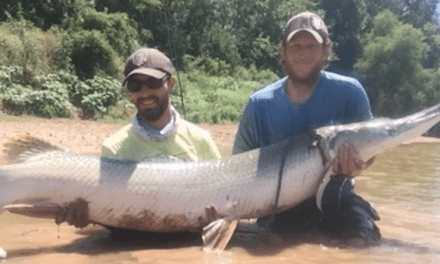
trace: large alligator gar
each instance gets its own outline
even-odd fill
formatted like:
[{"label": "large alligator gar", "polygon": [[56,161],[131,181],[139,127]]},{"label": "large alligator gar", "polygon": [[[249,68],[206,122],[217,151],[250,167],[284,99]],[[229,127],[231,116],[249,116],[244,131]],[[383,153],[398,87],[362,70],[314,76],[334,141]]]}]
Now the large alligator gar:
[{"label": "large alligator gar", "polygon": [[[220,238],[227,232],[230,238],[235,227],[234,219],[264,217],[290,208],[315,195],[319,198],[331,173],[331,164],[340,146],[346,142],[351,143],[358,152],[360,158],[364,161],[411,138],[421,135],[440,120],[440,104],[418,113],[398,119],[379,119],[353,124],[322,127],[304,135],[293,137],[280,143],[218,160],[190,162],[146,162],[140,163],[95,156],[81,155],[69,152],[48,143],[31,138],[12,141],[8,144],[9,157],[14,159],[15,163],[0,167],[0,210],[6,206],[10,209],[17,204],[35,205],[35,209],[54,206],[61,206],[78,198],[85,200],[88,204],[90,221],[108,226],[144,231],[167,232],[204,229],[203,239],[206,244],[214,243],[218,247],[225,247],[228,239],[219,238],[213,234],[220,230]],[[207,210],[208,206],[216,212],[217,220],[213,221]]]}]

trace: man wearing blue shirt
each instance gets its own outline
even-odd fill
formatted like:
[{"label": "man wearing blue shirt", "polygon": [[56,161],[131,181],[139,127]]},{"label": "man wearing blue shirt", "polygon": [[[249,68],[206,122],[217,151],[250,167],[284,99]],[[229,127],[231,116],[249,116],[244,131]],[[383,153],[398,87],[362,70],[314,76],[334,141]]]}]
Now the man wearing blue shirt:
[{"label": "man wearing blue shirt", "polygon": [[[295,135],[305,134],[308,130],[328,125],[357,122],[372,119],[372,115],[368,98],[364,89],[358,80],[322,70],[327,66],[332,44],[325,24],[319,16],[310,12],[303,12],[291,18],[286,25],[280,47],[281,61],[287,73],[286,77],[254,93],[250,98],[243,112],[233,147],[233,154],[239,153],[273,144]],[[323,231],[349,238],[360,238],[366,241],[379,241],[380,233],[374,221],[380,219],[370,204],[354,193],[352,178],[360,171],[371,164],[373,160],[363,163],[358,157],[352,146],[344,144],[333,164],[334,175],[324,194],[322,215],[317,207],[315,197],[296,207],[276,215],[269,226],[273,231],[300,230],[312,223]],[[260,224],[265,219],[259,219]]]}]

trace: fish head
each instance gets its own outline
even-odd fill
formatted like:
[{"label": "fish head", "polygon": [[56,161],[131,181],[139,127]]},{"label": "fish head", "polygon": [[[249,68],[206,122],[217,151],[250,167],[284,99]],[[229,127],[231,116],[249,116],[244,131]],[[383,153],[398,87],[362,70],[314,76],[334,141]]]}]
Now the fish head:
[{"label": "fish head", "polygon": [[333,159],[336,155],[339,149],[344,143],[348,143],[352,145],[358,153],[358,157],[364,162],[377,155],[395,147],[410,139],[420,136],[440,121],[440,104],[435,106],[408,116],[396,119],[379,118],[368,121],[361,122],[343,125],[330,126],[319,128],[316,132],[321,136],[323,145],[329,159]]}]

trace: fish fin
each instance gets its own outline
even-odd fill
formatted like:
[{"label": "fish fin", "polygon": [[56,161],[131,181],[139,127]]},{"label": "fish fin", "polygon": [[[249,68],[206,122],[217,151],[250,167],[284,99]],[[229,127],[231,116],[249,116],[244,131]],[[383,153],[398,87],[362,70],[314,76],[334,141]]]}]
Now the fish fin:
[{"label": "fish fin", "polygon": [[64,149],[50,142],[39,139],[28,134],[23,134],[16,137],[10,139],[8,142],[4,144],[4,148],[3,152],[6,154],[6,158],[9,163],[20,163],[25,161],[33,157],[38,154],[51,151],[68,151],[68,149]]},{"label": "fish fin", "polygon": [[54,219],[56,216],[57,212],[63,208],[60,205],[52,203],[46,202],[39,202],[41,203],[29,204],[15,204],[4,206],[4,208],[3,209],[8,211],[12,213],[26,216],[40,218]]},{"label": "fish fin", "polygon": [[210,206],[205,207],[205,210],[207,218],[207,222],[208,224],[213,222],[219,219],[220,219],[220,217],[217,212],[214,206],[210,205]]},{"label": "fish fin", "polygon": [[238,219],[230,219],[220,218],[210,223],[210,224],[203,228],[202,239],[204,243],[203,250],[206,252],[219,251],[223,251],[226,247],[230,240],[237,226]]},{"label": "fish fin", "polygon": [[326,186],[327,186],[331,179],[331,177],[333,170],[331,169],[331,165],[328,169],[327,167],[326,173],[325,173],[321,183],[320,184],[317,191],[316,198],[317,207],[322,211],[322,200]]}]

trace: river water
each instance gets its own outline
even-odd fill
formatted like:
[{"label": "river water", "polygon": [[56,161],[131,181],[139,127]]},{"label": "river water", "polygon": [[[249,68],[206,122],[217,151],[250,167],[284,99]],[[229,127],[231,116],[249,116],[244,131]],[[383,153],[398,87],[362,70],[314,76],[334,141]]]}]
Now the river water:
[{"label": "river water", "polygon": [[111,239],[108,231],[98,226],[92,226],[81,230],[63,225],[58,229],[53,220],[43,220],[5,213],[0,216],[0,244],[8,253],[8,258],[3,263],[35,263],[39,264],[64,263],[149,263],[153,264],[166,263],[236,264],[241,263],[406,263],[440,263],[440,144],[414,144],[401,146],[377,157],[373,165],[356,179],[356,191],[367,200],[373,203],[381,218],[377,223],[383,236],[383,242],[378,246],[363,248],[342,246],[340,241],[308,235],[284,235],[280,236],[270,235],[261,236],[241,233],[236,233],[226,251],[219,253],[204,253],[201,249],[201,238],[194,236],[186,236],[169,240],[157,238],[133,242],[124,242]]}]

